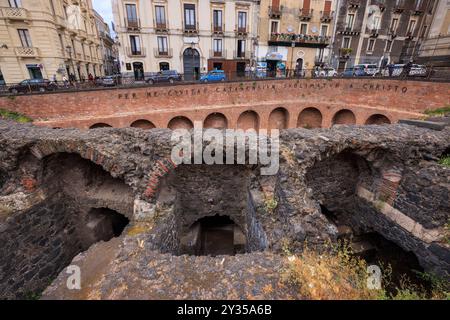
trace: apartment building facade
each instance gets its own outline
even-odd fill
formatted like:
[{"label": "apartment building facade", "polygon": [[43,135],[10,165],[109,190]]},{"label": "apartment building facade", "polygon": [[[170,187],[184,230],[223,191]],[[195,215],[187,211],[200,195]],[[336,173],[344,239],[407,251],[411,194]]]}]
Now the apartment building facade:
[{"label": "apartment building facade", "polygon": [[332,65],[342,71],[356,64],[375,64],[382,67],[390,63],[404,63],[414,58],[420,46],[421,41],[425,38],[435,10],[437,0],[340,0],[337,8],[336,33],[333,48]]},{"label": "apartment building facade", "polygon": [[51,79],[55,77],[60,80],[65,76],[73,75],[77,80],[88,78],[88,74],[99,75],[103,73],[103,65],[99,42],[91,0],[0,0],[0,73],[5,83],[16,83],[28,78],[46,78]]},{"label": "apartment building facade", "polygon": [[103,18],[98,12],[94,10],[95,20],[100,42],[100,47],[103,63],[103,71],[104,75],[111,75],[120,73],[120,68],[118,51],[117,46],[114,40],[111,35],[111,31],[109,25],[105,22]]},{"label": "apartment building facade", "polygon": [[258,18],[258,1],[254,0],[138,0],[113,0],[113,15],[119,42],[119,50],[122,73],[132,74],[136,80],[143,80],[146,73],[164,70],[176,70],[185,75],[185,79],[198,78],[201,73],[214,69],[220,69],[230,74],[241,73],[245,71],[245,66],[252,63]]},{"label": "apartment building facade", "polygon": [[416,62],[429,65],[448,67],[450,66],[450,1],[446,0],[437,1],[432,20],[426,36],[423,40],[416,55]]},{"label": "apartment building facade", "polygon": [[267,72],[272,75],[284,68],[300,73],[306,69],[312,69],[317,65],[321,65],[329,60],[330,52],[329,47],[332,42],[334,25],[334,14],[337,0],[262,0],[260,11],[259,38],[256,53],[257,60],[267,68]]}]

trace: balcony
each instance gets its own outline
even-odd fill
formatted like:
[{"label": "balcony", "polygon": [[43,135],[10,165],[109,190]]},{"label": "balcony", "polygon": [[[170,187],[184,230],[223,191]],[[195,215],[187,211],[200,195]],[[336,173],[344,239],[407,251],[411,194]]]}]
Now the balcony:
[{"label": "balcony", "polygon": [[353,11],[358,10],[361,5],[361,1],[359,0],[349,0],[348,3],[348,8]]},{"label": "balcony", "polygon": [[246,27],[239,27],[237,25],[235,31],[237,36],[246,36],[248,33],[248,31]]},{"label": "balcony", "polygon": [[426,9],[426,7],[423,2],[420,6],[418,6],[412,10],[411,14],[415,16],[421,16],[425,13]]},{"label": "balcony", "polygon": [[224,30],[225,30],[225,26],[223,24],[221,25],[213,25],[212,28],[214,34],[223,34]]},{"label": "balcony", "polygon": [[388,35],[392,37],[390,38],[393,39],[397,37],[397,29],[395,28],[390,28],[388,31]]},{"label": "balcony", "polygon": [[167,22],[156,22],[155,25],[155,31],[161,33],[165,33],[169,31],[168,27],[166,23]]},{"label": "balcony", "polygon": [[67,29],[67,23],[64,17],[57,15],[54,16],[55,22],[56,26],[57,24],[58,29],[62,30]]},{"label": "balcony", "polygon": [[396,14],[400,14],[404,12],[405,8],[405,6],[404,1],[396,1],[396,2],[393,7],[393,12]]},{"label": "balcony", "polygon": [[172,49],[168,49],[164,50],[158,48],[154,48],[154,56],[157,58],[169,58],[173,57],[173,51]]},{"label": "balcony", "polygon": [[36,58],[40,56],[40,52],[38,48],[32,47],[16,47],[14,48],[15,54],[16,56],[22,58]]},{"label": "balcony", "polygon": [[339,51],[340,56],[339,54],[340,61],[341,60],[347,60],[349,59],[351,54],[353,50],[350,48],[340,48]]},{"label": "balcony", "polygon": [[134,49],[134,51],[131,47],[127,47],[126,50],[128,56],[131,57],[145,57],[146,55],[145,48],[141,48],[138,50]]},{"label": "balcony", "polygon": [[353,27],[351,26],[345,26],[337,33],[344,35],[359,35],[360,33],[360,31],[358,30],[353,30]]},{"label": "balcony", "polygon": [[196,24],[192,25],[190,25],[184,24],[184,28],[183,31],[185,34],[186,35],[197,35],[198,33],[198,21]]},{"label": "balcony", "polygon": [[77,31],[76,29],[77,35],[81,40],[86,40],[87,38],[87,32],[85,30],[79,29]]},{"label": "balcony", "polygon": [[380,30],[379,28],[374,28],[370,30],[370,37],[375,38],[377,38],[379,36]]},{"label": "balcony", "polygon": [[282,15],[282,7],[278,6],[274,7],[275,6],[269,6],[269,17],[272,19],[280,19]]},{"label": "balcony", "polygon": [[6,18],[7,20],[14,21],[28,21],[29,18],[29,14],[27,9],[22,8],[2,7],[1,9],[2,17]]},{"label": "balcony", "polygon": [[307,21],[311,19],[313,14],[313,9],[308,9],[302,8],[300,9],[299,10],[299,17],[301,21]]},{"label": "balcony", "polygon": [[210,58],[213,59],[222,59],[226,58],[226,50],[219,51],[211,50],[210,51]]},{"label": "balcony", "polygon": [[140,19],[131,19],[125,18],[124,20],[126,29],[129,31],[139,31],[140,29]]},{"label": "balcony", "polygon": [[320,17],[321,22],[330,22],[334,17],[334,11],[320,11]]},{"label": "balcony", "polygon": [[243,51],[245,52],[239,51],[234,51],[233,57],[235,58],[233,59],[250,59],[251,57],[251,52],[249,51]]},{"label": "balcony", "polygon": [[414,35],[412,31],[408,31],[406,34],[406,39],[408,40],[412,40],[414,37]]},{"label": "balcony", "polygon": [[272,33],[269,40],[269,45],[278,46],[292,46],[293,44],[297,47],[305,47],[324,48],[330,44],[330,37],[326,36],[309,35],[299,34],[284,34]]}]

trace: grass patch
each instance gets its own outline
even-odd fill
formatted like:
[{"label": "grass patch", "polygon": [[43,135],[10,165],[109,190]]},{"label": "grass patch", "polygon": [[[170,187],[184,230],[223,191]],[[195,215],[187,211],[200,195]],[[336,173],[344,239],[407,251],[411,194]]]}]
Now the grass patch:
[{"label": "grass patch", "polygon": [[0,109],[0,119],[4,119],[11,120],[21,123],[26,123],[34,121],[30,118],[24,115],[19,113],[6,110],[2,109]]},{"label": "grass patch", "polygon": [[[302,254],[288,257],[287,267],[282,272],[282,281],[295,288],[303,299],[324,300],[403,300],[450,299],[449,282],[427,273],[418,274],[422,279],[430,284],[431,290],[412,283],[406,276],[402,276],[400,283],[394,286],[391,281],[392,269],[390,265],[386,266],[380,265],[381,273],[381,286],[377,289],[372,289],[367,285],[371,282],[367,263],[362,259],[354,255],[348,244],[344,242],[334,246],[328,252],[322,253],[306,248]],[[388,292],[387,288],[391,288]]]},{"label": "grass patch", "polygon": [[444,166],[449,167],[450,167],[450,155],[446,155],[444,156],[440,159],[438,163]]},{"label": "grass patch", "polygon": [[424,111],[425,114],[429,116],[443,116],[449,113],[450,113],[450,106],[445,106],[447,107],[444,107],[432,110],[428,110]]}]

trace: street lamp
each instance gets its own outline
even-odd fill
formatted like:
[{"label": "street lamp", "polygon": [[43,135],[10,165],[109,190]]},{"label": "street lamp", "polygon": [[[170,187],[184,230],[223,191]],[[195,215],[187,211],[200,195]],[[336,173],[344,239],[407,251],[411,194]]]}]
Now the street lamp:
[{"label": "street lamp", "polygon": [[195,78],[195,69],[194,54],[194,48],[195,44],[193,40],[191,43],[192,62],[193,80],[197,80]]},{"label": "street lamp", "polygon": [[294,71],[293,62],[293,56],[295,45],[295,40],[292,40],[291,45],[291,74],[293,69]]}]

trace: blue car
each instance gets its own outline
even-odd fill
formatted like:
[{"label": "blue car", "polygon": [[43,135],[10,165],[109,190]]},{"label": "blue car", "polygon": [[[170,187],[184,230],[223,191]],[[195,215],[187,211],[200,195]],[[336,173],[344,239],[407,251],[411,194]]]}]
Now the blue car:
[{"label": "blue car", "polygon": [[210,71],[206,74],[202,76],[201,75],[200,81],[203,82],[209,82],[224,81],[226,80],[226,76],[223,70],[214,70]]}]

